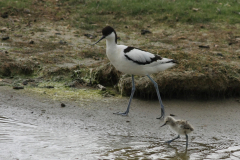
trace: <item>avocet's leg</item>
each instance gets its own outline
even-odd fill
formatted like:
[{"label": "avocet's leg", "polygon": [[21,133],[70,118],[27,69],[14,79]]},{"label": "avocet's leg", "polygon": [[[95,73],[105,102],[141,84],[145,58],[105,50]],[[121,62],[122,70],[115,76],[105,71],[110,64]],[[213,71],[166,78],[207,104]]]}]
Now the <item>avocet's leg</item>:
[{"label": "avocet's leg", "polygon": [[165,118],[164,117],[165,113],[164,108],[164,106],[162,102],[158,87],[158,85],[148,74],[147,76],[152,82],[153,83],[157,93],[158,98],[161,108],[161,116],[158,118],[157,119]]},{"label": "avocet's leg", "polygon": [[164,142],[170,144],[171,142],[181,137],[180,136],[179,134],[178,136],[171,140]]},{"label": "avocet's leg", "polygon": [[131,102],[132,99],[135,91],[135,86],[134,79],[134,75],[132,75],[132,89],[130,98],[127,109],[126,111],[122,113],[121,112],[113,113],[116,114],[126,116],[128,115]]},{"label": "avocet's leg", "polygon": [[188,135],[186,133],[186,150],[188,147]]}]

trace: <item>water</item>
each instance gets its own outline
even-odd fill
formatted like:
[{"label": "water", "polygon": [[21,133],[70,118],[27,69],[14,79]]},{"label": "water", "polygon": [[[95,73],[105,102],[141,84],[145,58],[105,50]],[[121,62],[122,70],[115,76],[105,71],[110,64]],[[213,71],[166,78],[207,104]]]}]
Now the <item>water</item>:
[{"label": "water", "polygon": [[1,116],[0,119],[0,133],[1,137],[0,140],[1,152],[0,159],[10,159],[8,158],[17,159],[37,159],[35,160],[44,159],[48,159],[48,160],[60,158],[65,159],[72,159],[77,158],[86,157],[86,155],[91,154],[90,157],[94,157],[94,150],[98,150],[102,148],[101,146],[96,143],[98,138],[94,135],[90,133],[86,132],[76,133],[58,131],[50,128],[44,128],[40,126],[37,126],[20,122]]},{"label": "water", "polygon": [[[112,113],[111,107],[107,107],[105,102],[82,107],[69,106],[61,108],[59,104],[36,101],[30,98],[25,100],[16,96],[13,102],[8,99],[4,102],[0,102],[0,146],[1,150],[0,159],[15,160],[66,160],[85,159],[89,160],[102,159],[159,159],[182,160],[223,159],[228,160],[240,159],[239,118],[239,103],[231,102],[189,102],[177,101],[165,102],[169,113],[176,113],[188,118],[195,129],[193,133],[189,135],[189,147],[187,151],[185,149],[185,136],[171,143],[171,145],[164,144],[164,141],[172,139],[177,135],[167,128],[159,127],[164,122],[154,119],[159,114],[154,115],[158,110],[157,106],[159,102],[146,102],[135,100],[136,106],[132,105],[131,115],[125,117],[114,115]],[[127,107],[121,101],[113,103],[121,109]],[[3,103],[12,103],[7,105]],[[148,104],[148,108],[144,107]],[[107,105],[112,106],[111,103]]]},{"label": "water", "polygon": [[184,146],[185,142],[183,138],[177,142],[173,142],[172,146],[168,145],[165,145],[156,138],[152,137],[143,137],[127,136],[103,134],[96,131],[95,134],[92,130],[84,129],[79,133],[53,128],[47,128],[43,126],[38,126],[31,124],[25,123],[2,116],[0,116],[0,144],[1,150],[0,159],[6,159],[33,160],[46,159],[50,160],[61,159],[133,159],[175,159],[179,160],[194,159],[240,159],[240,146],[235,146],[234,141],[230,140],[226,143],[222,143],[227,140],[221,140],[215,143],[208,144],[208,142],[203,143],[193,140],[190,144],[189,150],[186,152]]}]

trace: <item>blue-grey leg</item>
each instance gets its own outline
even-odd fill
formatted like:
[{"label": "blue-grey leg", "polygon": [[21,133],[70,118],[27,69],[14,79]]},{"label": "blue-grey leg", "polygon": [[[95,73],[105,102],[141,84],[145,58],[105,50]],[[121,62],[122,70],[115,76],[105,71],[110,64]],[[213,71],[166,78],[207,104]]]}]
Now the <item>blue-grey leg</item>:
[{"label": "blue-grey leg", "polygon": [[188,135],[186,133],[186,150],[188,147]]},{"label": "blue-grey leg", "polygon": [[158,85],[148,74],[147,76],[152,82],[153,83],[157,93],[158,98],[161,108],[161,116],[158,118],[157,119],[165,118],[164,117],[165,113],[164,108],[164,106],[162,102],[158,87]]},{"label": "blue-grey leg", "polygon": [[171,142],[181,137],[180,136],[179,134],[178,136],[171,140],[164,142],[170,144]]},{"label": "blue-grey leg", "polygon": [[134,75],[132,75],[132,89],[130,98],[127,109],[126,111],[122,113],[121,112],[113,113],[116,114],[126,116],[128,115],[131,102],[132,99],[135,91],[135,86],[134,79]]}]

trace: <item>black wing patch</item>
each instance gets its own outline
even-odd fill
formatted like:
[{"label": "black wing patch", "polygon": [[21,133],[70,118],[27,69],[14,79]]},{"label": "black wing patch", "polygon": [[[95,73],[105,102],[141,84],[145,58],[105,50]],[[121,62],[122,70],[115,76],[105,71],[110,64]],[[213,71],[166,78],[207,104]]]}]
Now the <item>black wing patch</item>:
[{"label": "black wing patch", "polygon": [[137,49],[145,52],[147,52],[143,50],[135,47],[128,46],[128,47],[124,49],[124,53],[127,53],[134,49]]},{"label": "black wing patch", "polygon": [[124,53],[127,53],[134,49],[134,47],[126,47],[128,48],[124,49]]},{"label": "black wing patch", "polygon": [[131,46],[128,47],[124,49],[125,56],[127,59],[132,61],[140,65],[144,65],[149,64],[155,61],[160,60],[163,58],[157,55],[154,55],[154,57],[149,59],[151,60],[149,61],[142,62],[135,60],[131,59],[128,55],[125,54],[131,51],[131,50],[136,49],[143,51],[143,50],[133,47],[129,47]]}]

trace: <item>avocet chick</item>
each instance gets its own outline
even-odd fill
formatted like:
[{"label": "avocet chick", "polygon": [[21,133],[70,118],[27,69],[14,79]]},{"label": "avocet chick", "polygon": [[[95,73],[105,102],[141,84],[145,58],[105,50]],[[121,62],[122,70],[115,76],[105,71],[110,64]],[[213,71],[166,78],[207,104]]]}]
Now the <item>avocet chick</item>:
[{"label": "avocet chick", "polygon": [[175,120],[173,117],[169,116],[167,117],[166,118],[164,124],[160,127],[162,127],[166,125],[169,125],[171,129],[175,131],[175,132],[179,134],[178,135],[177,137],[171,140],[164,142],[169,144],[173,141],[181,137],[179,136],[181,135],[185,135],[186,137],[186,150],[188,147],[188,134],[192,132],[194,130],[191,124],[190,124],[185,120]]}]

